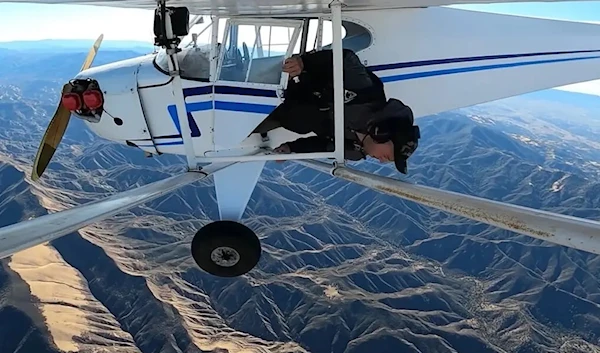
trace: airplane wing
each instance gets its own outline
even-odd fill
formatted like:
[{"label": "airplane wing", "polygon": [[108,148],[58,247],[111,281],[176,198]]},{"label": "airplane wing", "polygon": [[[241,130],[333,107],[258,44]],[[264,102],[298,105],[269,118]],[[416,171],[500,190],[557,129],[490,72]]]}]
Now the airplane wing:
[{"label": "airplane wing", "polygon": [[[249,0],[245,1],[229,0],[179,0],[174,3],[169,1],[168,5],[188,7],[191,13],[201,15],[220,15],[224,16],[239,15],[279,15],[305,13],[318,13],[329,12],[329,5],[332,0]],[[402,8],[415,8],[465,4],[505,3],[522,2],[531,2],[527,0],[342,0],[345,5],[344,11]],[[48,4],[73,4],[128,8],[133,8],[154,10],[156,6],[155,0],[44,0],[1,0],[1,2],[41,3]],[[557,0],[539,0],[543,2],[557,2]]]},{"label": "airplane wing", "polygon": [[584,219],[485,199],[477,197],[415,184],[376,175],[344,167],[337,167],[332,169],[330,165],[316,161],[301,161],[297,163],[313,169],[380,192],[414,202],[453,214],[552,243],[573,248],[600,255],[600,222],[593,220]]},{"label": "airplane wing", "polygon": [[415,117],[421,117],[541,90],[582,82],[600,79],[600,25],[592,24],[504,15],[440,7],[399,11],[373,12],[356,14],[362,22],[371,24],[380,41],[360,54],[362,59],[368,60],[368,66],[385,83],[387,96],[399,99],[412,108]]},{"label": "airplane wing", "polygon": [[59,212],[50,214],[4,227],[0,229],[0,259],[10,256],[19,251],[48,242],[75,231],[83,227],[164,195],[176,189],[199,180],[211,174],[229,167],[231,163],[222,164],[212,164],[205,167],[199,172],[188,172],[110,196],[104,199]]}]

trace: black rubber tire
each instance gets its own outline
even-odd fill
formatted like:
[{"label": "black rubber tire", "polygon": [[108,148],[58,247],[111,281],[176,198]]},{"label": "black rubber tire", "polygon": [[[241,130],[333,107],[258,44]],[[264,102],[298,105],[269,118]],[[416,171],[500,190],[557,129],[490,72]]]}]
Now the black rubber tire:
[{"label": "black rubber tire", "polygon": [[[199,230],[195,235],[191,244],[191,250],[192,256],[200,268],[213,275],[221,277],[235,277],[243,275],[253,269],[259,261],[261,256],[261,247],[260,240],[252,230],[246,226],[237,222],[225,220],[221,220],[206,225]],[[239,257],[237,263],[227,266],[223,266],[214,262],[211,256],[216,249],[225,247],[233,249]],[[224,255],[231,255],[231,251],[225,250]]]}]

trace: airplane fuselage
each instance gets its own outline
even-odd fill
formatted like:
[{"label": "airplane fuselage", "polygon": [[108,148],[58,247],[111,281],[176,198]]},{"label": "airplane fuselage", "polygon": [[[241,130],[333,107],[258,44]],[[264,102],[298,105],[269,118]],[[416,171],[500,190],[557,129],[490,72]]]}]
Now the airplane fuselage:
[{"label": "airplane fuselage", "polygon": [[[412,108],[416,117],[428,115],[546,88],[600,78],[600,47],[595,46],[600,38],[600,26],[588,24],[515,17],[444,8],[420,8],[347,12],[343,17],[345,32],[343,46],[356,52],[367,66],[384,81],[387,95],[401,100]],[[232,18],[226,27],[224,37],[204,48],[190,46],[179,53],[183,91],[195,156],[207,158],[225,154],[236,155],[251,154],[265,144],[257,134],[249,136],[254,128],[279,104],[288,78],[282,74],[282,64],[286,57],[300,52],[300,48],[328,50],[330,42],[318,32],[327,32],[328,16],[323,14],[324,24],[316,17],[309,20],[309,36],[302,36],[303,19],[281,18]],[[175,101],[174,88],[167,64],[168,56],[162,52],[89,69],[80,73],[77,78],[95,78],[104,92],[104,111],[98,123],[88,123],[89,127],[101,137],[138,148],[152,154],[168,153],[185,155]],[[269,148],[299,136],[279,128],[270,133]],[[218,57],[211,58],[210,45],[219,46]]]}]

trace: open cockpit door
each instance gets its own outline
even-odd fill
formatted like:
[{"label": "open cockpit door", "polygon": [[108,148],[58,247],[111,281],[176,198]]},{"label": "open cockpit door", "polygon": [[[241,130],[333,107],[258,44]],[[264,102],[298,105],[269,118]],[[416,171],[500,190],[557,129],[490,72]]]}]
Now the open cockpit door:
[{"label": "open cockpit door", "polygon": [[[221,49],[214,90],[214,140],[215,150],[234,148],[247,138],[252,132],[281,101],[282,92],[288,77],[282,71],[284,61],[299,49],[298,41],[302,27],[303,21],[268,19],[230,19],[226,25],[223,45]],[[215,186],[221,219],[237,220],[241,218],[264,166],[265,161],[255,161],[240,164],[220,171],[214,175]]]},{"label": "open cockpit door", "polygon": [[292,55],[296,48],[303,21],[264,19],[230,19],[226,25],[224,41],[215,86],[215,129],[214,142],[217,149],[233,147],[245,139],[253,130],[281,101],[281,94],[287,79],[287,74],[283,74],[282,69],[284,60]]}]

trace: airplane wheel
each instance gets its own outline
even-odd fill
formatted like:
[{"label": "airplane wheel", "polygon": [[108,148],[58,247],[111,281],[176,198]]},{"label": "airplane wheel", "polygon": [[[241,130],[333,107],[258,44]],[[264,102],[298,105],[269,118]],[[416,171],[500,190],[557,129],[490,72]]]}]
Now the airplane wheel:
[{"label": "airplane wheel", "polygon": [[261,254],[261,246],[260,241],[256,235],[251,229],[240,223],[231,221],[224,220],[214,222],[204,226],[196,233],[192,241],[191,248],[192,256],[200,268],[213,275],[221,277],[234,277],[243,275],[253,269],[259,261]]}]

